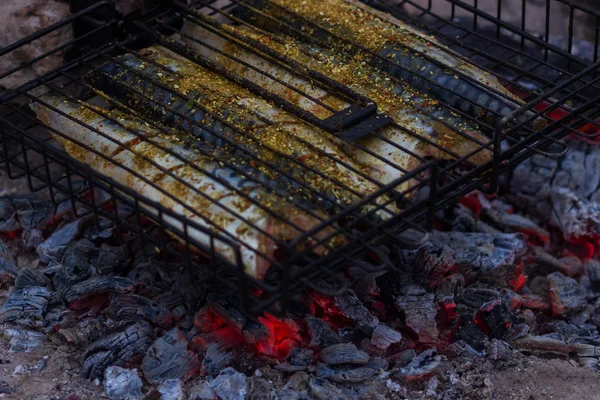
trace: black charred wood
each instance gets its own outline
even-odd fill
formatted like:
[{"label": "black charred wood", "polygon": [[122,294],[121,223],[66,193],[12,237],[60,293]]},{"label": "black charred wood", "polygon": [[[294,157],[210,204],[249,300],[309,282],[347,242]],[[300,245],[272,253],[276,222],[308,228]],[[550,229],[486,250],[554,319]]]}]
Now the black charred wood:
[{"label": "black charred wood", "polygon": [[417,355],[410,363],[403,367],[397,368],[393,371],[392,376],[403,381],[414,381],[423,379],[433,374],[440,363],[441,359],[437,354],[436,348],[431,348]]},{"label": "black charred wood", "polygon": [[67,290],[64,296],[65,301],[69,303],[81,298],[96,294],[107,293],[131,293],[134,289],[134,282],[129,278],[113,276],[96,276],[76,284]]},{"label": "black charred wood", "polygon": [[43,234],[41,230],[37,228],[31,229],[24,229],[21,234],[21,238],[23,243],[24,248],[27,250],[34,250],[44,241]]},{"label": "black charred wood", "polygon": [[585,275],[589,278],[590,285],[593,292],[596,294],[600,293],[600,262],[596,261],[588,261],[584,266]]},{"label": "black charred wood", "polygon": [[136,323],[120,331],[108,335],[92,343],[86,350],[81,375],[89,379],[101,378],[105,369],[110,365],[123,366],[134,363],[142,358],[152,343],[154,338],[153,329],[147,324]]},{"label": "black charred wood", "polygon": [[48,287],[51,283],[50,279],[40,270],[35,269],[31,268],[21,268],[15,280],[15,287],[18,289],[23,289],[27,287],[34,286]]},{"label": "black charred wood", "polygon": [[371,331],[379,324],[378,318],[369,311],[352,291],[348,290],[344,294],[334,297],[334,304],[343,315],[351,320],[359,327]]},{"label": "black charred wood", "polygon": [[232,364],[234,357],[232,352],[216,343],[210,343],[208,346],[201,364],[201,371],[202,375],[212,376],[217,375],[221,371]]},{"label": "black charred wood", "polygon": [[478,312],[478,316],[487,328],[489,337],[505,341],[510,339],[511,328],[516,324],[522,322],[521,320],[509,311],[505,303],[504,303],[499,300],[495,300],[483,305]]},{"label": "black charred wood", "polygon": [[62,265],[60,269],[55,273],[52,279],[54,287],[59,294],[64,295],[74,285],[90,278],[92,273],[91,266],[87,263],[78,264]]},{"label": "black charred wood", "polygon": [[16,263],[12,254],[4,242],[0,238],[0,282],[13,282],[16,277],[18,272],[17,270]]},{"label": "black charred wood", "polygon": [[105,243],[103,243],[100,248],[97,261],[94,265],[101,275],[107,275],[115,272],[120,267],[124,266],[129,261],[129,257],[127,249],[127,246],[111,246]]},{"label": "black charred wood", "polygon": [[189,343],[181,331],[175,328],[156,340],[148,350],[142,362],[142,369],[147,380],[153,384],[159,384],[168,379],[180,379],[184,381],[200,370],[200,363],[194,353],[188,349]]},{"label": "black charred wood", "polygon": [[131,294],[122,294],[114,296],[111,300],[109,307],[105,310],[105,314],[111,318],[117,320],[138,322],[144,320],[162,328],[169,328],[173,323],[173,316],[171,312],[163,306],[143,296]]},{"label": "black charred wood", "polygon": [[402,341],[402,337],[401,333],[388,326],[384,324],[379,324],[375,329],[371,338],[371,343],[376,347],[383,351],[387,350],[390,346]]},{"label": "black charred wood", "polygon": [[20,230],[21,226],[17,218],[17,214],[10,200],[6,198],[2,198],[0,201],[0,233],[11,233]]},{"label": "black charred wood", "polygon": [[316,371],[317,377],[329,379],[329,380],[340,383],[360,383],[372,378],[388,367],[388,362],[381,358],[374,358],[364,365],[358,366],[333,366],[326,364],[319,364]]},{"label": "black charred wood", "polygon": [[559,272],[555,272],[547,276],[548,284],[548,291],[553,313],[556,316],[565,316],[582,309],[586,305],[584,292],[577,282],[573,279],[566,276]]},{"label": "black charred wood", "polygon": [[429,293],[414,293],[417,295],[406,295],[396,297],[395,302],[396,307],[404,316],[406,326],[416,334],[420,342],[425,343],[433,343],[437,340],[438,334],[438,330],[436,318],[437,314],[437,305],[435,301],[436,295]]},{"label": "black charred wood", "polygon": [[79,235],[83,224],[83,220],[79,219],[65,224],[53,232],[49,238],[38,246],[36,250],[42,262],[50,264],[53,263],[60,263],[68,245]]},{"label": "black charred wood", "polygon": [[51,294],[50,289],[43,287],[30,287],[17,290],[10,295],[0,309],[0,323],[24,319],[25,320],[41,320],[45,314]]},{"label": "black charred wood", "polygon": [[461,322],[456,334],[456,338],[463,341],[466,344],[471,347],[478,352],[483,352],[485,349],[487,338],[483,331],[481,329],[473,320],[471,315],[467,315],[461,318]]},{"label": "black charred wood", "polygon": [[341,343],[341,340],[337,333],[324,321],[322,319],[311,316],[308,316],[304,318],[310,338],[309,346],[317,348],[322,348]]},{"label": "black charred wood", "polygon": [[331,365],[346,364],[366,364],[370,359],[368,354],[358,349],[354,344],[343,343],[330,346],[321,350],[321,360],[326,363]]}]

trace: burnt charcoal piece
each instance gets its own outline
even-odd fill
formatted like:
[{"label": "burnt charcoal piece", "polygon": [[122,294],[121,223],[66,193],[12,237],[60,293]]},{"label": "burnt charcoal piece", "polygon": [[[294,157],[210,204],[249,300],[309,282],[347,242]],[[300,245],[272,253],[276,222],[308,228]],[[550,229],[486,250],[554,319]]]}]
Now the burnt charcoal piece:
[{"label": "burnt charcoal piece", "polygon": [[531,232],[540,237],[547,238],[549,237],[549,232],[538,225],[528,218],[518,214],[510,213],[505,210],[492,207],[486,207],[481,210],[481,218],[486,221],[490,221],[492,225],[501,229],[506,232]]},{"label": "burnt charcoal piece", "polygon": [[461,318],[461,323],[456,335],[457,339],[461,340],[469,346],[473,348],[477,352],[484,352],[487,339],[486,336],[482,331],[480,327],[473,321],[471,316],[466,316],[463,318]]},{"label": "burnt charcoal piece", "polygon": [[295,372],[302,371],[306,370],[308,366],[312,365],[313,359],[314,354],[312,350],[308,349],[294,348],[296,349],[292,349],[286,358],[286,362],[281,363],[277,364],[275,368],[281,371],[288,372]]},{"label": "burnt charcoal piece", "polygon": [[[456,265],[473,268],[485,272],[490,271],[501,265],[514,263],[518,256],[522,255],[526,249],[525,236],[521,234],[494,234],[451,232],[436,232],[430,236],[430,240],[418,251],[426,251],[433,254],[439,254],[442,250],[446,246],[454,251],[453,257]],[[409,251],[405,251],[405,256],[409,256]],[[414,258],[418,252],[412,251]]]},{"label": "burnt charcoal piece", "polygon": [[557,271],[569,276],[575,276],[580,274],[582,265],[580,260],[576,257],[573,258],[569,257],[558,259],[544,251],[542,248],[538,247],[534,249],[533,260],[536,263],[546,267],[552,272]]},{"label": "burnt charcoal piece", "polygon": [[105,311],[106,315],[116,320],[127,321],[133,321],[137,322],[141,320],[145,320],[163,328],[167,328],[173,324],[173,316],[169,310],[157,303],[143,296],[128,294],[114,296],[111,300],[110,306]]},{"label": "burnt charcoal piece", "polygon": [[16,263],[12,254],[1,238],[0,241],[0,282],[12,282],[16,278],[18,271],[17,273]]},{"label": "burnt charcoal piece", "polygon": [[55,289],[59,294],[64,295],[72,286],[89,278],[92,274],[91,267],[86,263],[81,264],[62,265],[60,269],[55,273],[52,279]]},{"label": "burnt charcoal piece", "polygon": [[512,326],[522,321],[509,311],[507,305],[499,300],[494,300],[483,305],[477,314],[478,318],[485,324],[489,337],[505,341],[509,339]]},{"label": "burnt charcoal piece", "polygon": [[59,229],[55,230],[49,238],[38,246],[36,250],[39,256],[41,261],[48,264],[53,263],[60,263],[67,247],[79,234],[83,222],[80,218],[76,220],[62,225]]},{"label": "burnt charcoal piece", "polygon": [[90,264],[90,258],[92,253],[97,252],[97,247],[93,243],[86,239],[82,239],[74,242],[68,245],[63,257],[62,262],[63,266],[74,268],[78,267],[82,269],[85,268],[81,266],[84,266]]},{"label": "burnt charcoal piece", "polygon": [[157,390],[160,396],[160,400],[185,400],[186,398],[183,391],[182,383],[180,379],[168,379],[159,386]]},{"label": "burnt charcoal piece", "polygon": [[432,348],[419,354],[407,365],[403,367],[395,369],[395,370],[392,374],[395,378],[407,381],[412,381],[421,380],[431,375],[440,364],[440,359],[435,348]]},{"label": "burnt charcoal piece", "polygon": [[222,371],[216,378],[209,383],[209,386],[220,399],[243,400],[246,398],[247,390],[247,379],[245,375],[230,367],[228,367]]},{"label": "burnt charcoal piece", "polygon": [[22,229],[18,221],[16,211],[13,206],[9,199],[3,197],[0,201],[0,233],[11,233]]},{"label": "burnt charcoal piece", "polygon": [[362,328],[369,331],[375,328],[379,323],[378,318],[371,313],[351,290],[347,290],[344,294],[334,297],[334,304],[344,316],[353,321],[357,327]]},{"label": "burnt charcoal piece", "polygon": [[317,348],[322,348],[341,343],[341,340],[337,333],[324,321],[322,319],[311,316],[307,316],[304,320],[306,324],[310,338],[309,346]]},{"label": "burnt charcoal piece", "polygon": [[397,297],[395,300],[395,305],[398,310],[404,314],[406,326],[412,330],[417,335],[420,342],[425,343],[432,343],[436,341],[438,336],[438,331],[436,319],[437,311],[437,306],[435,303],[435,294],[426,293],[421,295],[410,295]]},{"label": "burnt charcoal piece", "polygon": [[131,279],[122,277],[110,276],[104,277],[100,276],[96,276],[76,284],[67,290],[64,296],[65,301],[69,303],[86,296],[103,293],[131,293],[134,289],[134,283]]},{"label": "burnt charcoal piece", "polygon": [[520,164],[515,168],[510,185],[511,201],[541,221],[547,221],[562,231],[564,236],[568,239],[597,233],[600,222],[600,210],[597,203],[600,199],[599,178],[597,172],[600,161],[600,146],[596,143],[587,143],[583,140],[569,139],[564,140],[569,148],[569,153],[557,159],[551,159],[536,155]]},{"label": "burnt charcoal piece", "polygon": [[93,224],[86,229],[84,231],[82,235],[85,238],[91,241],[95,241],[99,239],[107,239],[111,237],[114,230],[114,226],[113,221],[105,218],[98,218],[98,224]]},{"label": "burnt charcoal piece", "polygon": [[124,366],[137,360],[141,359],[148,349],[153,341],[153,332],[150,326],[146,324],[137,323],[129,326],[121,331],[110,334],[94,342],[86,349],[81,375],[91,380],[102,377],[104,371],[109,365]]},{"label": "burnt charcoal piece", "polygon": [[127,369],[116,366],[110,366],[105,370],[104,379],[104,392],[109,399],[141,399],[143,396],[142,392],[143,384],[136,370]]},{"label": "burnt charcoal piece", "polygon": [[276,393],[274,384],[266,379],[261,377],[253,376],[248,380],[248,393],[247,400],[277,400],[278,398]]},{"label": "burnt charcoal piece", "polygon": [[207,375],[212,376],[216,375],[226,367],[230,366],[233,360],[233,354],[229,351],[216,343],[212,343],[208,345],[201,366],[201,371],[203,375]]},{"label": "burnt charcoal piece", "polygon": [[600,293],[600,262],[592,260],[587,262],[584,266],[585,275],[589,278],[591,288],[594,293]]},{"label": "burnt charcoal piece", "polygon": [[470,209],[459,203],[454,210],[454,217],[452,223],[452,231],[463,232],[476,232],[490,234],[496,234],[501,232],[497,229],[479,219]]},{"label": "burnt charcoal piece", "polygon": [[48,201],[37,199],[33,197],[21,197],[12,199],[12,203],[16,211],[20,225],[25,229],[31,229],[41,227],[43,228],[52,223],[55,216],[54,210],[52,204]]},{"label": "burnt charcoal piece", "polygon": [[385,351],[392,345],[398,343],[402,341],[402,336],[399,332],[384,324],[380,324],[375,329],[371,338],[371,343],[376,347],[380,349]]},{"label": "burnt charcoal piece", "polygon": [[345,366],[335,367],[325,364],[319,364],[317,368],[317,376],[321,378],[325,378],[338,383],[358,383],[363,382],[375,376],[383,370],[387,369],[388,365],[387,361],[381,358],[375,358],[367,363],[358,367],[354,366]]},{"label": "burnt charcoal piece", "polygon": [[158,384],[169,379],[179,379],[186,380],[200,370],[200,364],[195,354],[188,349],[188,341],[180,330],[175,328],[166,333],[165,335],[156,340],[148,350],[142,362],[142,369],[147,380],[153,384]]},{"label": "burnt charcoal piece", "polygon": [[128,261],[127,247],[123,246],[117,247],[108,245],[103,243],[100,248],[97,262],[94,264],[97,269],[101,275],[106,275],[111,273],[115,271],[115,269],[124,264]]},{"label": "burnt charcoal piece", "polygon": [[50,285],[51,281],[46,277],[42,271],[30,268],[22,268],[19,272],[15,280],[15,286],[17,289],[21,289],[32,286],[41,286],[45,287]]},{"label": "burnt charcoal piece", "polygon": [[37,248],[44,241],[43,234],[41,230],[37,228],[31,229],[24,229],[21,234],[21,236],[24,248],[28,250],[33,250]]},{"label": "burnt charcoal piece", "polygon": [[366,364],[370,358],[368,354],[360,350],[353,344],[343,343],[330,346],[321,350],[321,360],[326,363],[331,365],[344,364],[360,364],[358,365]]},{"label": "burnt charcoal piece", "polygon": [[493,289],[479,288],[467,288],[463,290],[458,299],[461,304],[464,304],[471,308],[478,309],[484,304],[494,300],[500,298],[500,292]]},{"label": "burnt charcoal piece", "polygon": [[577,282],[573,279],[565,276],[559,272],[555,272],[547,276],[548,282],[548,291],[553,313],[556,316],[564,316],[569,313],[582,309],[586,304],[585,297],[583,291]]},{"label": "burnt charcoal piece", "polygon": [[353,389],[336,385],[323,378],[314,377],[309,380],[309,385],[310,391],[314,397],[320,400],[351,400],[360,398]]},{"label": "burnt charcoal piece", "polygon": [[46,335],[43,333],[35,331],[19,329],[4,329],[4,335],[10,338],[10,345],[9,352],[15,353],[32,352],[36,350],[40,346],[46,342]]},{"label": "burnt charcoal piece", "polygon": [[42,320],[46,310],[51,293],[50,289],[43,287],[29,287],[17,290],[10,295],[0,309],[0,323],[22,319],[29,320]]},{"label": "burnt charcoal piece", "polygon": [[415,266],[425,273],[423,274],[430,279],[436,282],[446,275],[449,270],[456,264],[454,257],[454,250],[447,246],[444,246],[438,253],[432,252],[430,248],[421,248],[418,252],[415,262]]}]

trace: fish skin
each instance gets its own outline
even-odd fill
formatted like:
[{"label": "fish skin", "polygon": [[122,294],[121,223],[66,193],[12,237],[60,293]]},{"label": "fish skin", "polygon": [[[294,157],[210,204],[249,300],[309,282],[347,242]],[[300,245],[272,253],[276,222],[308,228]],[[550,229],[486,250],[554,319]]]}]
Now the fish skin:
[{"label": "fish skin", "polygon": [[[145,58],[169,68],[183,76],[199,76],[203,73],[212,78],[207,80],[209,86],[201,89],[196,87],[185,94],[203,105],[208,104],[219,108],[218,115],[227,119],[245,132],[251,133],[257,141],[280,151],[305,163],[313,163],[313,167],[322,170],[326,175],[342,181],[345,187],[361,195],[359,196],[312,172],[301,165],[284,159],[276,158],[274,153],[265,154],[265,149],[257,143],[241,137],[239,132],[196,109],[196,104],[185,100],[178,92],[184,85],[180,79],[166,82],[173,87],[180,86],[172,92],[148,81],[160,69],[129,54],[116,58],[132,69],[116,66],[114,62],[107,63],[100,68],[104,73],[91,75],[86,80],[110,97],[125,103],[143,115],[191,134],[213,148],[224,147],[224,143],[205,136],[213,136],[205,130],[196,130],[197,126],[189,123],[158,104],[161,100],[168,99],[170,107],[191,118],[202,126],[215,127],[222,136],[256,154],[274,159],[278,167],[293,177],[287,191],[293,195],[294,181],[307,182],[315,192],[321,193],[341,206],[348,206],[380,188],[341,164],[339,159],[358,171],[363,171],[366,167],[355,163],[338,148],[327,136],[319,134],[316,130],[284,111],[274,107],[236,85],[221,83],[223,78],[183,58],[160,46],[154,46],[145,50]],[[301,195],[328,210],[334,209],[328,201],[302,190]],[[393,205],[387,205],[385,209],[375,212],[378,219],[387,219],[400,211]],[[139,88],[147,97],[159,100],[155,102],[123,89],[119,82],[125,82],[132,87]],[[386,196],[381,196],[373,202],[380,205],[387,201]],[[275,143],[275,134],[289,142],[284,144]],[[271,128],[259,118],[267,117],[274,124]],[[317,152],[327,153],[332,159]],[[142,77],[132,71],[137,71]],[[369,206],[364,211],[368,213]],[[161,73],[167,74],[163,69]]]},{"label": "fish skin", "polygon": [[[266,43],[272,48],[307,67],[342,82],[362,95],[370,98],[378,104],[378,109],[394,119],[400,126],[453,150],[461,157],[480,150],[481,144],[490,140],[457,115],[451,113],[413,90],[408,89],[391,80],[375,84],[376,79],[382,76],[372,67],[362,65],[361,61],[345,60],[334,53],[296,42],[291,37],[271,35]],[[193,37],[227,54],[232,55],[261,70],[266,71],[280,80],[295,87],[333,107],[345,108],[350,105],[334,99],[328,92],[305,79],[288,73],[285,69],[255,55],[192,23],[184,23],[182,30],[182,40],[204,56],[259,84],[264,88],[292,103],[311,112],[321,119],[331,115],[328,110],[304,97],[292,92],[285,86],[221,54],[186,37]],[[379,132],[379,137],[372,135],[361,138],[356,144],[338,140],[339,145],[358,162],[370,166],[373,178],[387,185],[402,174],[402,170],[411,171],[421,163],[411,152],[420,156],[456,160],[453,156],[396,127],[384,127]],[[491,160],[491,152],[484,150],[472,155],[471,160],[480,165]],[[265,36],[243,28],[226,27],[225,28],[259,41]],[[465,139],[445,125],[441,121],[463,132],[474,140]],[[389,99],[382,101],[379,92],[390,92]],[[429,115],[423,115],[424,110]]]},{"label": "fish skin", "polygon": [[[241,258],[247,274],[262,280],[277,249],[277,243],[292,240],[300,233],[292,224],[297,224],[303,232],[314,227],[326,216],[322,212],[314,211],[314,216],[293,207],[284,199],[267,192],[262,187],[230,168],[222,166],[216,161],[161,135],[159,131],[130,115],[117,111],[108,111],[95,108],[100,115],[81,105],[53,95],[45,95],[40,100],[65,113],[74,120],[60,114],[40,102],[33,103],[31,107],[40,121],[67,137],[53,134],[70,156],[146,197],[208,229],[247,244],[240,246]],[[232,247],[215,239],[215,251],[229,261],[235,263],[235,253]],[[210,248],[211,236],[188,225],[189,237]],[[289,222],[275,217],[250,201],[248,197],[273,210]],[[171,216],[163,215],[164,222],[178,229],[182,229],[182,224]],[[316,234],[313,239],[320,240],[333,233],[333,228],[328,228]],[[189,186],[183,184],[167,174],[165,170],[184,180]],[[315,248],[315,252],[322,255],[327,251],[323,245]],[[173,150],[185,160],[179,159],[161,148]],[[121,121],[127,129],[105,117],[106,115]],[[234,216],[234,212],[252,222],[253,226]],[[107,137],[83,126],[82,122],[106,135]],[[150,157],[158,166],[144,160],[142,156]],[[338,235],[335,239],[339,245],[344,239]],[[177,200],[160,191],[160,189],[175,196]],[[95,152],[84,149],[82,145],[91,147]],[[204,193],[209,199],[199,196],[198,191]],[[257,174],[246,165],[246,171]],[[152,209],[145,207],[148,212],[156,214]],[[131,150],[124,148],[123,143],[127,144]],[[123,166],[130,168],[133,172],[127,171]],[[184,205],[194,209],[190,212]],[[141,179],[146,178],[152,185]],[[137,134],[127,130],[134,129]]]},{"label": "fish skin", "polygon": [[[523,105],[522,100],[502,86],[495,76],[483,71],[457,53],[440,44],[436,39],[391,16],[355,0],[310,0],[299,2],[292,0],[250,0],[248,4],[285,22],[297,30],[307,33],[311,40],[317,41],[333,50],[346,52],[354,56],[358,50],[339,39],[331,36],[329,32],[363,46],[380,57],[371,57],[370,62],[383,71],[405,82],[415,89],[436,98],[474,118],[496,124]],[[270,32],[297,35],[292,29],[280,27],[277,23],[241,7],[235,15]],[[532,112],[527,112],[515,119],[520,123],[528,123],[537,130],[546,123]],[[460,77],[452,71],[458,71],[471,79]],[[359,24],[351,19],[360,14]],[[302,18],[319,25],[319,28],[309,24]],[[303,17],[299,18],[287,10],[292,11]],[[491,87],[496,93],[487,90]],[[341,15],[351,17],[342,19]]]}]

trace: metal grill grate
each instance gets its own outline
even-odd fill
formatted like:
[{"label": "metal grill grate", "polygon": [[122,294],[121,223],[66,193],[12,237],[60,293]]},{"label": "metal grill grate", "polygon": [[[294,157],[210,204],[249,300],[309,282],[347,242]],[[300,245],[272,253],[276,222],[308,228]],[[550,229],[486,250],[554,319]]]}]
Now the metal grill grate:
[{"label": "metal grill grate", "polygon": [[[190,6],[175,2],[142,16],[119,16],[98,22],[98,10],[112,10],[111,2],[100,2],[43,31],[0,50],[0,57],[43,37],[47,33],[64,26],[88,26],[84,33],[54,51],[72,50],[64,65],[0,97],[0,123],[4,166],[10,178],[26,177],[32,191],[46,189],[55,205],[70,200],[82,214],[93,214],[98,225],[106,217],[124,233],[123,240],[139,237],[147,246],[160,246],[162,256],[179,259],[200,276],[224,287],[223,294],[253,316],[265,310],[281,312],[293,301],[293,294],[307,287],[324,291],[316,282],[327,277],[340,283],[327,294],[345,289],[337,270],[380,241],[399,240],[399,234],[411,228],[413,242],[431,224],[434,211],[470,190],[489,184],[488,191],[496,189],[499,174],[519,161],[556,143],[559,138],[595,123],[598,111],[595,88],[599,63],[587,63],[547,43],[457,0],[451,4],[521,34],[522,40],[506,44],[499,35],[489,41],[548,68],[553,52],[569,60],[559,79],[553,80],[515,61],[516,56],[500,61],[486,44],[476,48],[464,42],[465,57],[481,61],[485,69],[523,93],[531,90],[522,79],[541,83],[526,105],[456,69],[454,75],[509,109],[487,109],[476,98],[449,89],[432,75],[421,74],[290,10],[284,12],[271,1],[232,1],[226,3],[206,1]],[[373,98],[367,88],[343,82],[312,61],[316,48],[344,64],[363,54],[367,71],[388,72],[391,85],[406,93],[423,82],[443,99],[432,104],[417,101],[413,108],[436,124],[436,129],[461,141],[460,150],[399,119],[396,109]],[[460,43],[469,35],[481,36],[475,23],[471,30],[435,15],[434,7],[422,8],[410,0],[391,7],[375,1],[370,4],[416,23],[424,17],[449,45]],[[334,150],[340,146],[389,172],[380,176]],[[294,143],[293,151],[264,139],[266,134],[279,135]],[[35,118],[29,104],[36,104],[62,126]],[[266,274],[247,274],[249,261],[271,265]],[[179,89],[191,75],[204,77],[189,89]],[[289,38],[302,53],[279,51]],[[236,224],[237,229],[222,229],[228,223],[214,220],[215,212]],[[215,186],[245,207],[216,197]],[[530,41],[543,50],[538,58],[525,48]],[[374,141],[395,154],[396,158],[377,152]],[[437,59],[427,56],[424,62],[448,71]],[[390,131],[405,138],[405,142],[390,140]],[[69,150],[71,157],[55,145],[54,138]],[[247,216],[247,208],[261,216],[258,220]],[[0,79],[10,77],[14,70],[0,73]],[[420,12],[419,16],[409,13],[408,4]],[[111,32],[103,42],[97,34]],[[466,37],[455,39],[455,29]],[[179,240],[167,240],[172,232]],[[199,184],[189,176],[202,177]],[[551,117],[559,109],[560,119]],[[257,239],[269,245],[257,246]],[[303,27],[310,24],[312,35]],[[292,36],[281,39],[279,32]]]}]

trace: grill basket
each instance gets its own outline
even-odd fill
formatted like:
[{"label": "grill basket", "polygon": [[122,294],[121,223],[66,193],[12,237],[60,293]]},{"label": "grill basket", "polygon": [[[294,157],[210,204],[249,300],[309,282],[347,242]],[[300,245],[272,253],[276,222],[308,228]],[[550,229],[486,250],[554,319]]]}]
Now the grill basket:
[{"label": "grill basket", "polygon": [[[138,239],[149,254],[182,264],[202,280],[209,280],[225,298],[253,317],[267,310],[280,315],[294,302],[295,295],[308,287],[331,296],[346,289],[345,281],[338,271],[382,242],[414,247],[425,239],[436,211],[474,189],[496,192],[500,175],[533,154],[556,156],[567,151],[558,140],[571,133],[594,139],[599,115],[598,64],[599,29],[594,31],[589,60],[577,56],[580,39],[574,25],[576,18],[587,17],[600,27],[600,14],[567,1],[547,0],[546,22],[539,37],[529,33],[527,1],[523,0],[517,24],[506,22],[501,0],[491,9],[478,7],[478,2],[452,0],[427,3],[407,0],[391,5],[379,0],[366,3],[434,34],[440,41],[496,77],[528,102],[495,124],[478,123],[489,138],[482,142],[459,128],[447,127],[472,145],[473,151],[461,156],[379,113],[372,101],[327,76],[303,66],[260,43],[232,35],[221,23],[240,21],[230,15],[231,10],[253,9],[242,0],[199,2],[190,6],[175,2],[163,2],[140,13],[120,15],[109,0],[81,8],[61,22],[0,50],[0,57],[7,56],[60,29],[73,29],[76,38],[10,71],[0,71],[0,79],[10,79],[15,73],[57,52],[65,53],[65,64],[15,89],[0,95],[0,137],[2,141],[1,160],[9,179],[25,179],[32,191],[45,191],[55,206],[70,201],[78,217],[88,215],[98,225],[113,223],[124,241]],[[89,82],[82,78],[119,55],[128,53],[146,61],[139,49],[158,43],[199,65],[234,82],[303,121],[358,147],[357,138],[369,134],[380,137],[380,128],[391,125],[445,155],[444,162],[421,157],[397,144],[396,149],[418,159],[417,165],[407,170],[397,165],[400,177],[388,183],[372,182],[377,189],[348,206],[337,206],[312,229],[302,230],[291,243],[280,243],[274,266],[264,281],[245,274],[240,248],[247,245],[236,238],[193,221],[82,164],[67,155],[51,137],[64,133],[51,130],[35,118],[28,104],[43,101],[40,94],[50,92],[69,99],[86,101],[95,95]],[[183,45],[170,41],[168,36],[179,31],[183,22],[199,25],[245,51],[314,84],[331,95],[343,99],[346,108],[330,110],[330,116],[322,119]],[[565,32],[550,32],[550,15],[564,8],[570,20]],[[342,247],[330,247],[326,240],[314,240],[320,233],[333,230],[332,236],[341,233],[348,239]],[[402,210],[384,221],[372,216],[395,203]],[[245,156],[279,173],[278,168],[251,151]],[[193,125],[199,124],[164,103],[158,105]],[[467,119],[473,119],[465,112],[442,102],[440,106]],[[341,37],[334,40],[367,52],[361,45]],[[316,246],[329,246],[325,256],[314,257]],[[485,164],[474,161],[485,151],[493,156]],[[305,43],[312,39],[300,30],[292,36]],[[312,173],[311,168],[288,156],[287,160]],[[343,188],[343,184],[323,174],[319,177]],[[536,128],[530,121],[545,118],[545,126]],[[298,250],[298,244],[313,240],[308,249]],[[226,247],[234,257],[220,257]],[[244,134],[237,126],[229,126],[235,133]],[[471,79],[459,71],[453,71],[462,79]],[[228,124],[217,115],[212,116],[220,123]],[[286,224],[285,216],[272,215]],[[563,36],[568,38],[561,43],[554,38]],[[309,92],[298,93],[311,100]],[[269,183],[259,182],[270,191]],[[178,201],[172,193],[164,194]]]}]

